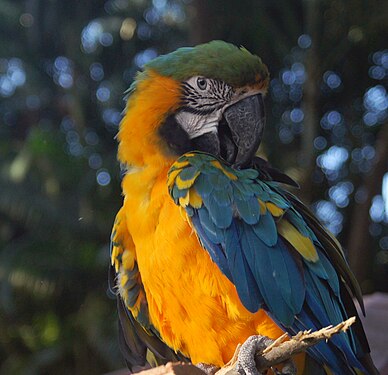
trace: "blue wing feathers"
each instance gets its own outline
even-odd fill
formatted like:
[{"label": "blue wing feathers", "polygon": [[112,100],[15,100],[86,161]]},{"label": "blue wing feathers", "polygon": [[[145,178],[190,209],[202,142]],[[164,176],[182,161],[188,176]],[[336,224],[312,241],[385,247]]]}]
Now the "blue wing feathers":
[{"label": "blue wing feathers", "polygon": [[[270,200],[270,196],[268,190],[264,189],[262,185],[263,184],[254,183],[256,184],[246,184],[246,190],[251,193],[259,197],[262,201],[266,202]],[[235,184],[238,185],[243,185],[241,184]]]},{"label": "blue wing feathers", "polygon": [[219,205],[213,195],[206,196],[208,197],[203,197],[203,201],[205,206],[208,210],[210,218],[217,227],[222,229],[230,227],[233,219],[232,206]]},{"label": "blue wing feathers", "polygon": [[194,166],[190,166],[182,170],[179,175],[181,179],[182,180],[186,181],[191,180],[196,176],[194,175],[198,172],[198,168],[197,168]]},{"label": "blue wing feathers", "polygon": [[253,196],[246,199],[235,199],[234,202],[238,212],[241,218],[248,224],[255,224],[259,221],[260,217],[260,207],[258,201]]},{"label": "blue wing feathers", "polygon": [[[340,307],[336,305],[336,301],[332,301],[335,296],[329,294],[330,292],[326,285],[325,286],[326,281],[318,278],[317,276],[310,273],[311,272],[306,272],[305,275],[306,280],[307,288],[314,292],[313,295],[318,304],[323,306],[324,317],[328,317],[328,322],[334,325],[339,324],[344,319],[338,309]],[[322,325],[326,324],[321,320],[320,320]]]},{"label": "blue wing feathers", "polygon": [[270,249],[260,240],[249,226],[245,224],[242,226],[244,231],[241,241],[243,250],[252,269],[256,281],[263,296],[265,304],[268,306],[269,310],[274,312],[278,319],[288,325],[292,324],[294,314],[289,305],[283,297],[282,293],[279,293],[277,274],[283,270],[277,266],[274,270],[269,266],[271,261],[269,252],[277,251],[274,249]]},{"label": "blue wing feathers", "polygon": [[208,183],[208,179],[207,181],[206,175],[202,174],[198,176],[195,182],[195,187],[198,193],[203,198],[208,196],[212,193],[214,189],[212,185]]},{"label": "blue wing feathers", "polygon": [[[293,334],[301,330],[310,329],[316,330],[331,324],[337,324],[348,318],[340,297],[340,282],[337,272],[327,257],[325,251],[312,230],[287,196],[276,183],[258,180],[258,171],[250,169],[233,170],[224,165],[220,168],[208,161],[217,160],[204,154],[199,153],[186,158],[190,162],[189,166],[183,167],[182,171],[189,169],[180,179],[187,180],[195,178],[194,186],[201,198],[203,203],[200,208],[187,207],[194,227],[203,247],[208,251],[211,257],[221,270],[234,284],[242,303],[249,311],[254,312],[261,308],[266,309],[272,318],[284,329]],[[354,367],[366,372],[354,353],[356,339],[351,328],[349,334],[343,333],[335,336],[327,343],[320,343],[307,351],[320,364],[327,364],[335,375],[355,375]],[[306,259],[278,234],[277,225],[278,220],[288,220],[302,236],[310,238],[317,251],[319,258],[315,263]],[[180,189],[174,184],[168,188],[176,203],[187,194],[187,189]],[[277,213],[275,218],[269,209],[262,211],[259,201],[267,203],[269,202],[285,212]]]},{"label": "blue wing feathers", "polygon": [[218,205],[222,206],[226,206],[230,207],[231,205],[231,195],[227,189],[225,187],[223,190],[219,190],[215,189],[213,195],[215,200]]},{"label": "blue wing feathers", "polygon": [[175,201],[176,201],[180,198],[186,196],[187,192],[187,189],[180,189],[176,186],[175,185],[172,191],[172,196]]},{"label": "blue wing feathers", "polygon": [[[204,235],[206,235],[210,241],[216,244],[220,244],[222,238],[220,234],[220,230],[210,218],[208,210],[206,208],[202,208],[197,211],[197,215],[193,215],[192,219],[191,219],[195,229],[197,224],[200,224],[204,231]],[[194,221],[195,218],[195,223]]]},{"label": "blue wing feathers", "polygon": [[[212,173],[209,173],[207,177],[208,177],[208,181],[216,190],[220,190],[224,189],[225,186],[230,183],[230,180],[223,174],[222,174],[212,171]],[[217,168],[216,171],[218,171]]]},{"label": "blue wing feathers", "polygon": [[[244,305],[249,311],[254,312],[260,308],[263,300],[262,293],[261,293],[253,275],[245,255],[243,251],[238,229],[234,228],[235,230],[225,231],[225,248],[228,249],[228,253],[227,257],[229,266],[232,274],[232,278],[240,298]],[[232,223],[232,227],[235,227],[235,223]]]},{"label": "blue wing feathers", "polygon": [[265,214],[261,215],[259,222],[253,226],[253,229],[256,234],[266,245],[270,246],[274,246],[277,242],[278,234],[275,222],[271,214],[267,211]]},{"label": "blue wing feathers", "polygon": [[327,275],[326,279],[334,293],[338,298],[339,296],[340,290],[339,285],[339,281],[338,276],[333,266],[329,261],[326,256],[323,252],[318,250],[318,252],[321,264]]},{"label": "blue wing feathers", "polygon": [[286,214],[291,224],[293,224],[303,236],[308,237],[310,236],[310,233],[303,219],[295,210],[291,209]]},{"label": "blue wing feathers", "polygon": [[215,231],[213,239],[210,238],[208,229],[203,226],[203,222],[198,214],[195,214],[191,219],[194,226],[195,226],[197,234],[203,246],[209,253],[211,257],[225,275],[232,281],[232,277],[228,263],[224,252],[220,244],[217,239],[216,233]]},{"label": "blue wing feathers", "polygon": [[[318,348],[322,351],[324,347],[325,351],[329,350],[327,348],[331,349],[331,353],[330,357],[331,361],[338,357],[338,352],[342,353],[341,358],[342,362],[340,371],[337,371],[338,374],[354,374],[354,370],[349,368],[349,364],[365,371],[353,352],[347,334],[342,332],[332,337],[327,345],[322,345]],[[319,329],[323,326],[327,326],[332,323],[330,321],[323,310],[320,302],[313,293],[307,290],[306,297],[306,303],[310,309],[311,313],[309,315],[311,321],[317,318],[312,328],[316,330]],[[333,362],[329,362],[331,367]],[[305,309],[307,315],[308,309]],[[303,311],[303,317],[305,314]]]},{"label": "blue wing feathers", "polygon": [[272,194],[271,193],[269,201],[274,204],[278,207],[282,209],[286,209],[289,208],[289,204],[287,204],[287,202],[278,195]]},{"label": "blue wing feathers", "polygon": [[246,169],[242,171],[243,173],[242,178],[246,180],[249,184],[253,180],[257,178],[259,174],[257,170],[251,169]]},{"label": "blue wing feathers", "polygon": [[278,243],[274,251],[268,251],[271,263],[271,268],[279,270],[275,278],[281,293],[292,310],[294,315],[300,312],[305,298],[305,281],[297,265],[282,240],[279,239]]},{"label": "blue wing feathers", "polygon": [[[324,363],[329,364],[331,369],[335,374],[342,375],[355,375],[354,371],[349,368],[349,366],[343,364],[342,353],[335,350],[333,350],[332,345],[324,342],[320,342],[314,346],[309,348],[309,354],[319,363],[323,365]],[[302,331],[308,329],[316,330],[316,328],[318,325],[314,320],[312,313],[309,309],[304,309],[296,320],[295,325],[295,332]]]}]

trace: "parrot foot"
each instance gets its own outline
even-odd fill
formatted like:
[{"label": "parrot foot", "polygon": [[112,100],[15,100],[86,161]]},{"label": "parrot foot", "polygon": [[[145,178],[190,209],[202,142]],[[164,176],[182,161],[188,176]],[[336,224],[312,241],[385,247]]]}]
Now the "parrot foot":
[{"label": "parrot foot", "polygon": [[254,336],[250,336],[242,345],[239,352],[236,366],[236,370],[242,375],[261,375],[256,367],[255,358],[255,354],[262,351],[274,341],[265,336],[256,335]]},{"label": "parrot foot", "polygon": [[216,373],[220,368],[216,366],[203,363],[197,363],[196,366],[198,368],[204,372],[208,375],[212,375],[216,374]]},{"label": "parrot foot", "polygon": [[[266,348],[274,342],[266,336],[256,335],[254,336],[250,336],[242,345],[239,352],[236,367],[236,371],[241,375],[263,375],[257,370],[256,366],[255,357],[256,353],[260,353]],[[281,371],[280,371],[275,368],[271,368],[275,375],[296,375],[296,368],[293,361],[291,360],[286,361]]]}]

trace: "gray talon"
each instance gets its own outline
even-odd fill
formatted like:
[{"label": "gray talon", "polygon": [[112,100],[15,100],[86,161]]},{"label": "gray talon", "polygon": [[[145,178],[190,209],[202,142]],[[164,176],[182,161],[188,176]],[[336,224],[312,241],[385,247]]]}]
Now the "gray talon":
[{"label": "gray talon", "polygon": [[255,335],[248,338],[241,347],[238,356],[238,360],[236,366],[236,370],[242,375],[263,375],[256,369],[255,354],[262,351],[274,341],[265,336]]},{"label": "gray talon", "polygon": [[[255,335],[257,336],[250,336],[244,343],[241,347],[238,356],[236,367],[236,371],[241,375],[263,375],[256,369],[255,355],[262,352],[266,348],[274,341],[265,336]],[[294,361],[292,359],[285,361],[281,371],[275,368],[271,368],[275,375],[296,375],[297,371]]]}]

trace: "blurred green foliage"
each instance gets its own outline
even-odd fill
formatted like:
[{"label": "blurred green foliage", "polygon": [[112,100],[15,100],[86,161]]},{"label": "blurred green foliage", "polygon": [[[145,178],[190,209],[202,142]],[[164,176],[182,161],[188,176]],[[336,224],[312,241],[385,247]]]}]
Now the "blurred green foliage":
[{"label": "blurred green foliage", "polygon": [[[376,171],[376,154],[386,152],[385,146],[388,111],[387,81],[388,77],[387,25],[388,7],[384,1],[269,1],[140,0],[76,1],[0,0],[0,267],[0,374],[101,374],[124,366],[117,343],[115,302],[106,295],[110,228],[121,201],[119,165],[116,160],[115,136],[124,106],[123,97],[136,72],[149,59],[183,45],[219,38],[243,45],[262,56],[272,72],[271,91],[267,99],[268,123],[264,151],[273,164],[285,170],[310,188],[300,193],[312,203],[317,213],[346,245],[354,234],[353,216],[366,203],[366,224],[361,229],[368,244],[364,261],[365,272],[357,273],[365,291],[387,290],[388,236],[386,230],[388,189],[387,164]],[[373,177],[370,197],[364,183]],[[309,126],[315,130],[308,143],[306,136]],[[386,177],[386,196],[382,190],[382,176]],[[311,81],[316,85],[309,91],[307,83]],[[380,136],[383,146],[376,148]]]}]

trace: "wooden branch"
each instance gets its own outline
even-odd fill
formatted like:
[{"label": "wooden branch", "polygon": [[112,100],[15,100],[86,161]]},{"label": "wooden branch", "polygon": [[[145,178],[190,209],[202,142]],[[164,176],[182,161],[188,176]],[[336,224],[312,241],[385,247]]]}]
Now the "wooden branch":
[{"label": "wooden branch", "polygon": [[[302,331],[290,338],[285,334],[280,337],[271,344],[261,353],[257,353],[255,359],[258,370],[262,372],[278,364],[285,362],[297,354],[307,350],[310,347],[315,345],[322,340],[327,340],[337,333],[344,332],[355,322],[356,318],[352,317],[347,320],[335,326],[329,326],[315,332],[307,331]],[[168,363],[167,365],[141,372],[137,375],[204,375],[205,373],[194,365],[187,363]],[[236,350],[236,351],[231,361],[223,368],[217,371],[215,375],[240,375],[235,369],[236,363],[240,346]]]},{"label": "wooden branch", "polygon": [[356,321],[356,317],[352,317],[347,320],[335,326],[329,326],[314,332],[308,331],[300,332],[289,340],[276,344],[276,342],[264,350],[263,354],[256,357],[256,362],[259,370],[265,370],[272,366],[283,362],[291,358],[297,354],[307,350],[310,347],[315,345],[322,340],[328,340],[334,335],[340,332],[344,332]]},{"label": "wooden branch", "polygon": [[[319,331],[311,332],[311,330],[301,332],[287,340],[288,337],[286,333],[276,340],[261,353],[257,353],[255,358],[257,367],[259,371],[264,371],[271,367],[286,361],[293,357],[293,356],[306,350],[310,347],[315,345],[322,340],[327,340],[337,333],[346,331],[355,321],[356,317],[352,317],[347,320],[335,326],[330,326],[323,328]],[[224,368],[218,371],[216,375],[233,375],[238,374],[234,369],[234,363],[229,366],[229,370],[225,372]]]}]

